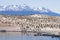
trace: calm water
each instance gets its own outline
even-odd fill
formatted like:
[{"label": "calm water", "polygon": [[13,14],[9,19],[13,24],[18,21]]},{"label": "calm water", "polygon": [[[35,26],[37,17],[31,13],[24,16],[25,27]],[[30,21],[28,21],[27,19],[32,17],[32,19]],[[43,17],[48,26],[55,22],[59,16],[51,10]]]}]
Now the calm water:
[{"label": "calm water", "polygon": [[29,35],[32,33],[29,34],[25,33],[27,34],[23,33],[19,33],[15,32],[16,33],[8,32],[6,33],[0,33],[0,40],[60,40],[60,38],[56,37],[52,38],[53,37],[41,36],[37,36]]}]

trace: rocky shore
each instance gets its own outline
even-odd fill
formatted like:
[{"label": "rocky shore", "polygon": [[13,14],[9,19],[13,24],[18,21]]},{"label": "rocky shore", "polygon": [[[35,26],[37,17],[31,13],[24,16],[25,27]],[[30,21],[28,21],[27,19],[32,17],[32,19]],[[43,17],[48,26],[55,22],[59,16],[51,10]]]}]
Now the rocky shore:
[{"label": "rocky shore", "polygon": [[0,31],[3,31],[3,33],[5,29],[6,31],[10,31],[14,32],[12,31],[16,32],[14,31],[19,32],[29,32],[27,31],[38,33],[47,34],[51,34],[52,36],[52,34],[56,35],[60,35],[60,17],[58,16],[51,16],[45,15],[41,14],[43,15],[38,14],[40,15],[34,14],[36,15],[23,16],[18,16],[4,15],[0,15]]}]

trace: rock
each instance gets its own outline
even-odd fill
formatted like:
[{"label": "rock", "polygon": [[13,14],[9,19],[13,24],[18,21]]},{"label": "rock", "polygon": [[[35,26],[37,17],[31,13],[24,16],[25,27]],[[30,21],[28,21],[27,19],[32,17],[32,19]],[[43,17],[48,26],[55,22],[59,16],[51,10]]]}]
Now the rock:
[{"label": "rock", "polygon": [[[14,29],[14,30],[23,31],[27,31],[40,32],[52,33],[55,34],[56,32],[60,32],[60,17],[58,16],[54,16],[42,15],[38,14],[40,15],[34,14],[36,15],[24,16],[17,16],[5,15],[0,15],[0,26],[1,28],[2,26],[5,31],[6,29],[4,29],[4,27],[7,27],[13,30]],[[9,30],[8,28],[7,31],[8,30]],[[13,27],[13,28],[12,29],[12,27]],[[15,27],[16,28],[14,28],[14,27]]]}]

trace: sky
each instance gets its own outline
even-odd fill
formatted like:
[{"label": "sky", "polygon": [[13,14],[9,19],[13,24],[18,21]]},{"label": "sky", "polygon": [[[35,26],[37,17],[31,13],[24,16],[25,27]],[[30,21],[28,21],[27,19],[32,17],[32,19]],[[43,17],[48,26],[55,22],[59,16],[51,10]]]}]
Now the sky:
[{"label": "sky", "polygon": [[35,8],[44,7],[49,9],[53,11],[54,12],[56,12],[60,14],[60,0],[0,0],[0,5],[24,5],[24,4],[29,6],[30,7]]}]

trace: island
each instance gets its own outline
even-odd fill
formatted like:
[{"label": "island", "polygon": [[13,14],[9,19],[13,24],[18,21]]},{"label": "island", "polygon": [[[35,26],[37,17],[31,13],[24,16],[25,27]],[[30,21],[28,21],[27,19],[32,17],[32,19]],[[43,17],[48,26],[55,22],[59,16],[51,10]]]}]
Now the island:
[{"label": "island", "polygon": [[60,36],[60,16],[50,16],[42,14],[35,14],[33,15],[21,16],[7,15],[0,15],[0,32],[29,32],[38,33],[34,36],[39,35],[42,36],[40,35],[45,35],[50,36],[51,35],[56,36]]}]

